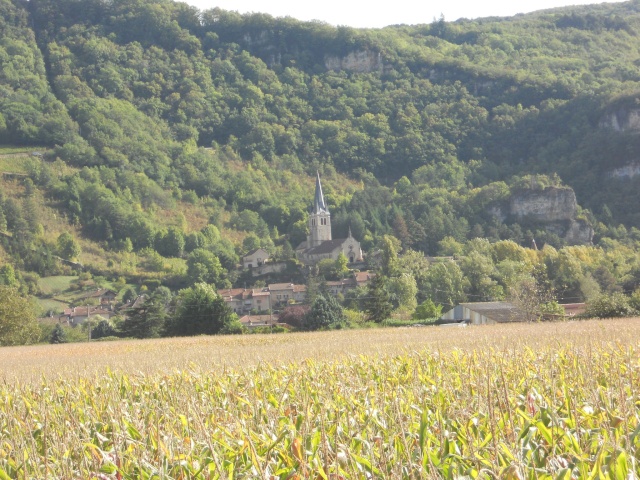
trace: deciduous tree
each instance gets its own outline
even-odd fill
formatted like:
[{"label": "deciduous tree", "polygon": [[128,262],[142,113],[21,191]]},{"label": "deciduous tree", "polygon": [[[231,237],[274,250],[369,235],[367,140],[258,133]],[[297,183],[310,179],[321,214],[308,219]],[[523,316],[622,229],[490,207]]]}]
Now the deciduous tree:
[{"label": "deciduous tree", "polygon": [[40,332],[36,319],[35,309],[29,300],[20,295],[17,289],[7,286],[0,286],[0,346],[18,345],[22,345],[34,343],[39,340]]}]

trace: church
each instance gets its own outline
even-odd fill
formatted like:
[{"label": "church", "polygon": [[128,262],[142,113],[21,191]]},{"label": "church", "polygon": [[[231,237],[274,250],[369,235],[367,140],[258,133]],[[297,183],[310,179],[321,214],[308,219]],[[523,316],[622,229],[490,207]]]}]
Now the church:
[{"label": "church", "polygon": [[352,235],[350,230],[347,238],[341,239],[332,239],[331,222],[330,213],[324,199],[319,173],[317,177],[313,210],[309,216],[309,234],[306,241],[301,243],[296,249],[296,258],[306,265],[313,265],[324,259],[336,260],[342,252],[345,256],[349,264],[363,261],[363,256],[360,244]]}]

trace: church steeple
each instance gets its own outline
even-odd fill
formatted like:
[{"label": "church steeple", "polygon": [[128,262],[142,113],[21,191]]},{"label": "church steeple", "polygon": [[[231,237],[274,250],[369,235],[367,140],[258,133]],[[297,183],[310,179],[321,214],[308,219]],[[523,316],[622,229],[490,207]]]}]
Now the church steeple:
[{"label": "church steeple", "polygon": [[308,247],[314,247],[320,245],[322,242],[332,240],[330,213],[324,199],[319,173],[318,171],[316,179],[316,188],[313,209],[309,217],[309,228],[310,234],[307,239]]},{"label": "church steeple", "polygon": [[315,214],[326,213],[330,213],[324,199],[319,172],[317,172],[316,183],[315,195],[313,213]]}]

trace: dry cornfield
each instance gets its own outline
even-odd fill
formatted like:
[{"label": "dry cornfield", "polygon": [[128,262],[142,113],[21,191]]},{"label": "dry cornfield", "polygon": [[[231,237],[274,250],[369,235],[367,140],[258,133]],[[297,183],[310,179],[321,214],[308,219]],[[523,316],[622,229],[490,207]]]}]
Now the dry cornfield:
[{"label": "dry cornfield", "polygon": [[461,328],[409,328],[232,337],[208,337],[10,348],[0,349],[0,479],[13,478],[85,479],[89,478],[172,479],[249,478],[253,479],[428,478],[601,478],[638,479],[640,454],[640,319],[547,324],[522,324]]}]

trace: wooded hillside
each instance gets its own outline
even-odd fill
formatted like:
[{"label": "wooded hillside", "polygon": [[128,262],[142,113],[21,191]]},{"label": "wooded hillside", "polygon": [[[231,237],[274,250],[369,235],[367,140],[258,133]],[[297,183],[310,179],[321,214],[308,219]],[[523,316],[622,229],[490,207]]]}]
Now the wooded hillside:
[{"label": "wooded hillside", "polygon": [[[451,253],[450,244],[482,237],[530,246],[532,240],[559,248],[588,237],[603,247],[617,241],[634,249],[640,239],[640,105],[640,5],[639,1],[550,10],[511,18],[491,18],[361,30],[258,14],[242,15],[217,9],[202,11],[171,0],[0,0],[0,142],[24,155],[13,160],[14,150],[0,151],[0,165],[9,173],[27,173],[27,180],[9,175],[2,178],[0,231],[6,232],[2,257],[26,276],[55,274],[56,237],[67,231],[82,247],[76,256],[101,274],[182,286],[190,255],[202,248],[219,259],[222,270],[211,278],[220,286],[238,282],[231,272],[243,251],[262,245],[282,260],[292,258],[292,247],[305,238],[307,212],[311,203],[312,174],[321,171],[336,237],[345,236],[349,226],[366,250],[373,250],[387,233],[399,238],[401,246],[433,255]],[[573,188],[578,205],[547,218],[518,214],[514,202],[531,192],[553,192]],[[44,151],[44,156],[28,156],[30,151]]]}]

